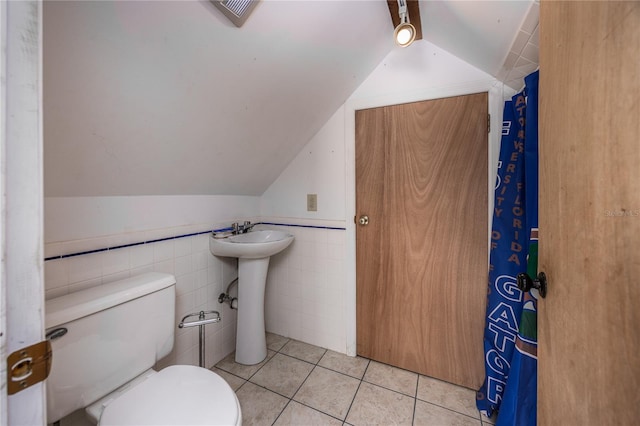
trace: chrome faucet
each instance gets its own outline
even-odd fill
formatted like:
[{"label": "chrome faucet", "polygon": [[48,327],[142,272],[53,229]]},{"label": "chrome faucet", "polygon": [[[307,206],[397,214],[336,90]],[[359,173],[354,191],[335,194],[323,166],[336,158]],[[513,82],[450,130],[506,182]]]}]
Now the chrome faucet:
[{"label": "chrome faucet", "polygon": [[255,225],[256,224],[253,224],[249,221],[245,221],[244,224],[243,228],[244,230],[243,232],[245,233],[251,230]]},{"label": "chrome faucet", "polygon": [[250,221],[246,221],[241,225],[236,222],[232,224],[232,231],[234,235],[239,234],[245,233],[251,230],[255,225],[256,224],[251,224],[251,222]]}]

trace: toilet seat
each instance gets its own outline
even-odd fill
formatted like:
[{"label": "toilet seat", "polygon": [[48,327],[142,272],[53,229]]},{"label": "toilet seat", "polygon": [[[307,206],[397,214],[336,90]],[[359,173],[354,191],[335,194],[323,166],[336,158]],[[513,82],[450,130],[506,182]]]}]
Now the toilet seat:
[{"label": "toilet seat", "polygon": [[105,407],[99,422],[100,426],[131,425],[241,425],[241,411],[237,397],[226,381],[212,371],[199,367],[187,365],[175,365],[165,368],[156,374],[150,375],[147,379],[116,398]]}]

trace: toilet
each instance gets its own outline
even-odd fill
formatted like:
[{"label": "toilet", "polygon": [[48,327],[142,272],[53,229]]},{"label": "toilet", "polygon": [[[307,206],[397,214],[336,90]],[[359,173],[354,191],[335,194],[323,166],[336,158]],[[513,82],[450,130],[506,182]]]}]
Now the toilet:
[{"label": "toilet", "polygon": [[189,365],[173,365],[156,372],[152,368],[158,361],[170,353],[174,345],[175,317],[175,277],[169,274],[152,272],[77,292],[46,301],[45,310],[47,337],[51,342],[53,353],[51,371],[46,383],[47,405],[47,423],[53,423],[79,409],[84,409],[89,419],[100,425],[242,425],[240,404],[234,392],[223,378],[208,369]]}]

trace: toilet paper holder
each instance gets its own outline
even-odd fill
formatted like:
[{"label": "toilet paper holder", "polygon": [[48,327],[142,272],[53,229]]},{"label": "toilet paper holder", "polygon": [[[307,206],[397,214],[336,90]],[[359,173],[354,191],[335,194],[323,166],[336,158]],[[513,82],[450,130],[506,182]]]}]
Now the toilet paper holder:
[{"label": "toilet paper holder", "polygon": [[[204,364],[205,362],[205,333],[204,326],[211,323],[216,323],[222,320],[218,311],[201,311],[197,313],[191,313],[183,317],[177,328],[185,328],[197,326],[199,327],[199,366],[206,368]],[[184,321],[192,317],[196,317],[199,319],[186,322]],[[211,315],[210,318],[206,316]]]}]

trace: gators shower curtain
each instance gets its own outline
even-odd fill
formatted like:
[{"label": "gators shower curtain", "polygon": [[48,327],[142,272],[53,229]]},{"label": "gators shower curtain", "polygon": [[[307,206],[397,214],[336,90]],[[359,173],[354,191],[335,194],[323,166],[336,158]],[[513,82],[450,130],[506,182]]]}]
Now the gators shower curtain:
[{"label": "gators shower curtain", "polygon": [[490,418],[494,411],[498,411],[497,426],[510,425],[526,426],[536,424],[537,362],[536,291],[525,294],[517,288],[516,275],[526,271],[533,278],[537,272],[538,182],[538,151],[537,112],[538,70],[525,78],[525,89],[505,102],[500,153],[496,185],[491,240],[486,323],[484,337],[486,379],[477,394],[477,408]]}]

